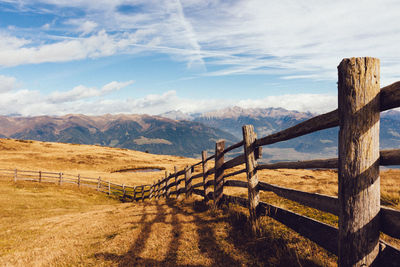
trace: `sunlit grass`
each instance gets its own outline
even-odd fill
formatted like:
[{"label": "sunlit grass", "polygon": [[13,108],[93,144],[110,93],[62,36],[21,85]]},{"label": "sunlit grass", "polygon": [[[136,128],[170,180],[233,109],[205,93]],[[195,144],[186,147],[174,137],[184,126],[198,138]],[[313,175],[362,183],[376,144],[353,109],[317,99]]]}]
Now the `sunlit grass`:
[{"label": "sunlit grass", "polygon": [[[219,210],[214,210],[208,206],[193,200],[201,197],[183,201],[184,195],[177,201],[157,200],[133,203],[120,203],[117,199],[122,197],[122,193],[113,192],[111,198],[94,190],[67,184],[63,185],[21,181],[14,184],[10,178],[0,180],[0,266],[8,264],[23,266],[31,265],[58,266],[130,266],[134,265],[183,266],[188,265],[205,266],[226,265],[273,266],[335,266],[336,257],[278,222],[267,217],[261,219],[262,231],[261,236],[255,239],[250,235],[247,209],[233,206]],[[181,170],[184,166],[198,162],[198,160],[169,156],[161,156],[126,150],[91,146],[36,142],[24,142],[0,139],[0,168],[50,171],[84,175],[90,177],[99,177],[119,184],[134,185],[150,184],[164,177],[164,171],[152,173],[113,173],[113,170],[149,167],[160,167],[172,172],[175,165]],[[332,170],[263,170],[258,173],[259,180],[281,186],[309,192],[337,196],[337,172]],[[337,227],[337,216],[306,207],[268,192],[260,192],[261,201],[281,207]],[[400,170],[386,170],[381,172],[381,204],[400,210]],[[247,188],[225,187],[224,193],[247,198]],[[400,248],[398,240],[382,235],[383,239]],[[229,179],[245,181],[247,177],[243,174]],[[201,172],[201,166],[197,166],[194,174]],[[200,182],[201,178],[192,182],[192,185]],[[126,193],[131,194],[132,190],[128,188]],[[234,170],[243,169],[241,165]]]}]

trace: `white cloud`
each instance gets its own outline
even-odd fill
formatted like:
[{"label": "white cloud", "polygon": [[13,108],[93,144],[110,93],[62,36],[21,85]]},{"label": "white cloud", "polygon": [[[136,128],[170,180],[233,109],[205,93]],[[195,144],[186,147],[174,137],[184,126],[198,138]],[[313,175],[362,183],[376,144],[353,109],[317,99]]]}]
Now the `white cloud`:
[{"label": "white cloud", "polygon": [[131,81],[121,82],[113,81],[103,86],[100,91],[101,91],[101,95],[102,94],[108,93],[113,91],[117,91],[134,83],[134,81],[133,80],[129,80]]},{"label": "white cloud", "polygon": [[88,58],[95,58],[113,55],[114,54],[119,51],[123,51],[129,47],[130,43],[134,42],[135,38],[135,34],[129,34],[114,36],[109,35],[103,30],[94,35],[83,38],[75,38],[43,45],[26,47],[25,44],[29,43],[28,41],[14,37],[5,36],[4,40],[0,35],[0,66],[14,66],[24,64],[34,64],[46,62],[63,62]]},{"label": "white cloud", "polygon": [[203,112],[233,106],[239,106],[245,108],[249,108],[282,107],[289,110],[307,111],[315,113],[321,113],[330,111],[336,108],[337,102],[337,96],[313,94],[297,94],[276,96],[272,96],[257,100],[251,99],[243,100],[239,101],[227,98],[221,99],[196,99],[178,96],[176,91],[172,90],[161,94],[150,94],[141,98],[113,99],[105,99],[100,96],[122,88],[132,83],[132,81],[126,82],[111,82],[98,89],[87,87],[82,85],[75,87],[71,90],[64,92],[55,92],[48,95],[44,95],[38,91],[24,90],[10,91],[2,93],[0,99],[0,114],[21,114],[25,116],[46,115],[63,115],[71,113],[78,113],[90,115],[115,114],[121,113],[138,114],[150,114],[155,115],[174,110],[179,110],[190,113],[197,112]]},{"label": "white cloud", "polygon": [[81,36],[84,36],[89,34],[95,32],[95,30],[98,26],[99,25],[95,22],[90,20],[80,19],[71,19],[67,21],[66,20],[65,24],[74,26],[75,27],[77,32],[81,33]]},{"label": "white cloud", "polygon": [[121,89],[132,84],[133,80],[125,82],[120,82],[114,81],[109,83],[105,85],[100,89],[92,87],[88,87],[81,85],[75,87],[71,90],[62,92],[58,91],[51,93],[49,97],[47,98],[49,102],[54,103],[61,103],[77,101],[82,100],[89,98],[98,97]]},{"label": "white cloud", "polygon": [[0,75],[0,93],[2,93],[10,91],[16,88],[17,86],[17,82],[16,78],[9,76]]},{"label": "white cloud", "polygon": [[50,28],[50,23],[47,23],[41,26],[43,27],[40,27],[44,30],[49,30]]}]

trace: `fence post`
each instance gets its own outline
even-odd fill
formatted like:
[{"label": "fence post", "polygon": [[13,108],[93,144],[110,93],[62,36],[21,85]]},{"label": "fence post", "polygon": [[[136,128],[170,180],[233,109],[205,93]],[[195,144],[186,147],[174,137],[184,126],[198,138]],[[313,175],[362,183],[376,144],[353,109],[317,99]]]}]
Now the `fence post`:
[{"label": "fence post", "polygon": [[42,177],[42,173],[43,172],[39,171],[39,183],[41,183]]},{"label": "fence post", "polygon": [[15,169],[14,172],[14,182],[17,182],[17,169]]},{"label": "fence post", "polygon": [[169,196],[168,182],[169,180],[169,172],[167,171],[165,171],[165,191],[164,189],[165,194],[165,198],[168,198]]},{"label": "fence post", "polygon": [[154,180],[153,183],[151,187],[150,192],[149,199],[152,199],[154,195],[156,184],[156,183]]},{"label": "fence post", "polygon": [[244,152],[246,164],[246,168],[248,187],[249,212],[250,216],[250,220],[252,231],[254,236],[257,236],[260,232],[258,215],[259,197],[259,191],[257,188],[258,183],[257,166],[256,156],[260,150],[254,148],[254,143],[256,139],[256,135],[253,125],[246,125],[242,127],[244,144]]},{"label": "fence post", "polygon": [[177,179],[178,181],[177,177],[178,178],[177,174],[178,170],[177,166],[174,166],[174,170],[175,184],[176,193],[176,197],[177,199],[179,195],[178,194],[178,188]]},{"label": "fence post", "polygon": [[185,197],[187,198],[191,196],[192,192],[192,183],[191,179],[192,173],[192,168],[190,166],[186,166],[185,171]]},{"label": "fence post", "polygon": [[144,201],[144,192],[145,188],[143,184],[142,188],[142,192],[141,190],[142,194],[141,199],[143,203]]},{"label": "fence post", "polygon": [[215,164],[214,185],[214,190],[213,194],[214,204],[214,208],[218,207],[221,205],[223,193],[224,180],[223,175],[224,177],[224,168],[223,170],[222,166],[224,163],[224,156],[223,152],[225,147],[225,140],[220,140],[216,142],[215,153]]},{"label": "fence post", "polygon": [[157,188],[157,197],[156,195],[157,199],[160,198],[161,187],[161,183],[160,179],[158,179]]},{"label": "fence post", "polygon": [[62,175],[63,175],[60,171],[59,176],[59,185],[62,185]]},{"label": "fence post", "polygon": [[136,201],[136,193],[137,185],[136,187],[135,185],[133,194],[133,198],[132,202],[135,201]]},{"label": "fence post", "polygon": [[376,261],[379,253],[379,235],[380,223],[379,219],[380,203],[379,151],[379,130],[380,108],[379,94],[380,90],[380,81],[379,59],[368,58],[357,58],[343,59],[338,68],[338,78],[339,136],[338,197],[339,201],[339,253],[338,266],[369,266]]},{"label": "fence post", "polygon": [[208,194],[210,190],[209,189],[207,185],[207,181],[208,173],[207,175],[208,169],[208,162],[206,161],[207,157],[207,151],[202,151],[202,163],[203,179],[204,197],[204,202],[206,203],[209,201]]},{"label": "fence post", "polygon": [[111,194],[110,181],[108,181],[108,195],[110,195]]},{"label": "fence post", "polygon": [[101,178],[99,175],[98,180],[97,187],[97,191],[101,190],[100,189],[101,182]]},{"label": "fence post", "polygon": [[80,188],[81,180],[80,174],[78,174],[78,183],[77,181],[78,185],[78,188]]}]

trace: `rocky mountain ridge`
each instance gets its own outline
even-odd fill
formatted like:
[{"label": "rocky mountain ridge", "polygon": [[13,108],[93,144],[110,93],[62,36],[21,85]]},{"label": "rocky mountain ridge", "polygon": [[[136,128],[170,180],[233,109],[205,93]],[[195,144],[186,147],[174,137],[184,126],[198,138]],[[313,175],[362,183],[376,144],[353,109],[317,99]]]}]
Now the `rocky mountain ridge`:
[{"label": "rocky mountain ridge", "polygon": [[132,149],[140,151],[146,151],[158,154],[166,154],[195,157],[199,155],[203,149],[213,149],[217,139],[226,139],[228,144],[237,141],[237,138],[226,132],[206,126],[198,122],[190,121],[177,121],[157,116],[143,115],[119,115],[89,116],[77,114],[69,114],[71,115],[59,116],[19,117],[14,117],[0,116],[0,135],[3,137],[19,139],[84,144],[91,144]]}]

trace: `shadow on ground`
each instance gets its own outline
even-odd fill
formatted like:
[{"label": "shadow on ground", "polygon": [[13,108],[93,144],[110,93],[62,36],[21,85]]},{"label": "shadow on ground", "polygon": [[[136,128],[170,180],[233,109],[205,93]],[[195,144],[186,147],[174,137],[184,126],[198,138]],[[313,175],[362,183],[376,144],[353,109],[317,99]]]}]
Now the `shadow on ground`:
[{"label": "shadow on ground", "polygon": [[[93,257],[109,262],[113,265],[122,266],[205,266],[193,264],[181,264],[178,259],[178,252],[181,242],[184,224],[194,224],[196,231],[192,234],[197,234],[197,246],[201,253],[211,261],[211,266],[320,266],[308,260],[299,258],[296,252],[288,247],[284,239],[267,232],[263,233],[261,237],[255,238],[250,236],[247,217],[244,213],[225,207],[220,211],[214,211],[210,206],[199,201],[187,203],[172,199],[165,201],[157,201],[139,203],[138,207],[142,206],[142,213],[139,222],[134,223],[140,226],[140,234],[132,244],[127,252],[121,255],[110,253],[96,253]],[[166,244],[167,250],[164,259],[148,259],[140,256],[150,238],[152,227],[156,223],[171,224],[172,239]],[[220,223],[225,224],[225,230],[227,234],[226,241],[233,245],[234,250],[225,248],[221,241],[217,238],[215,226]],[[181,221],[178,216],[190,216],[194,219],[187,221]],[[147,212],[150,207],[156,208],[157,212]],[[232,254],[240,251],[240,258]],[[165,216],[171,216],[171,220],[167,222]],[[189,260],[192,255],[186,255]]]}]

